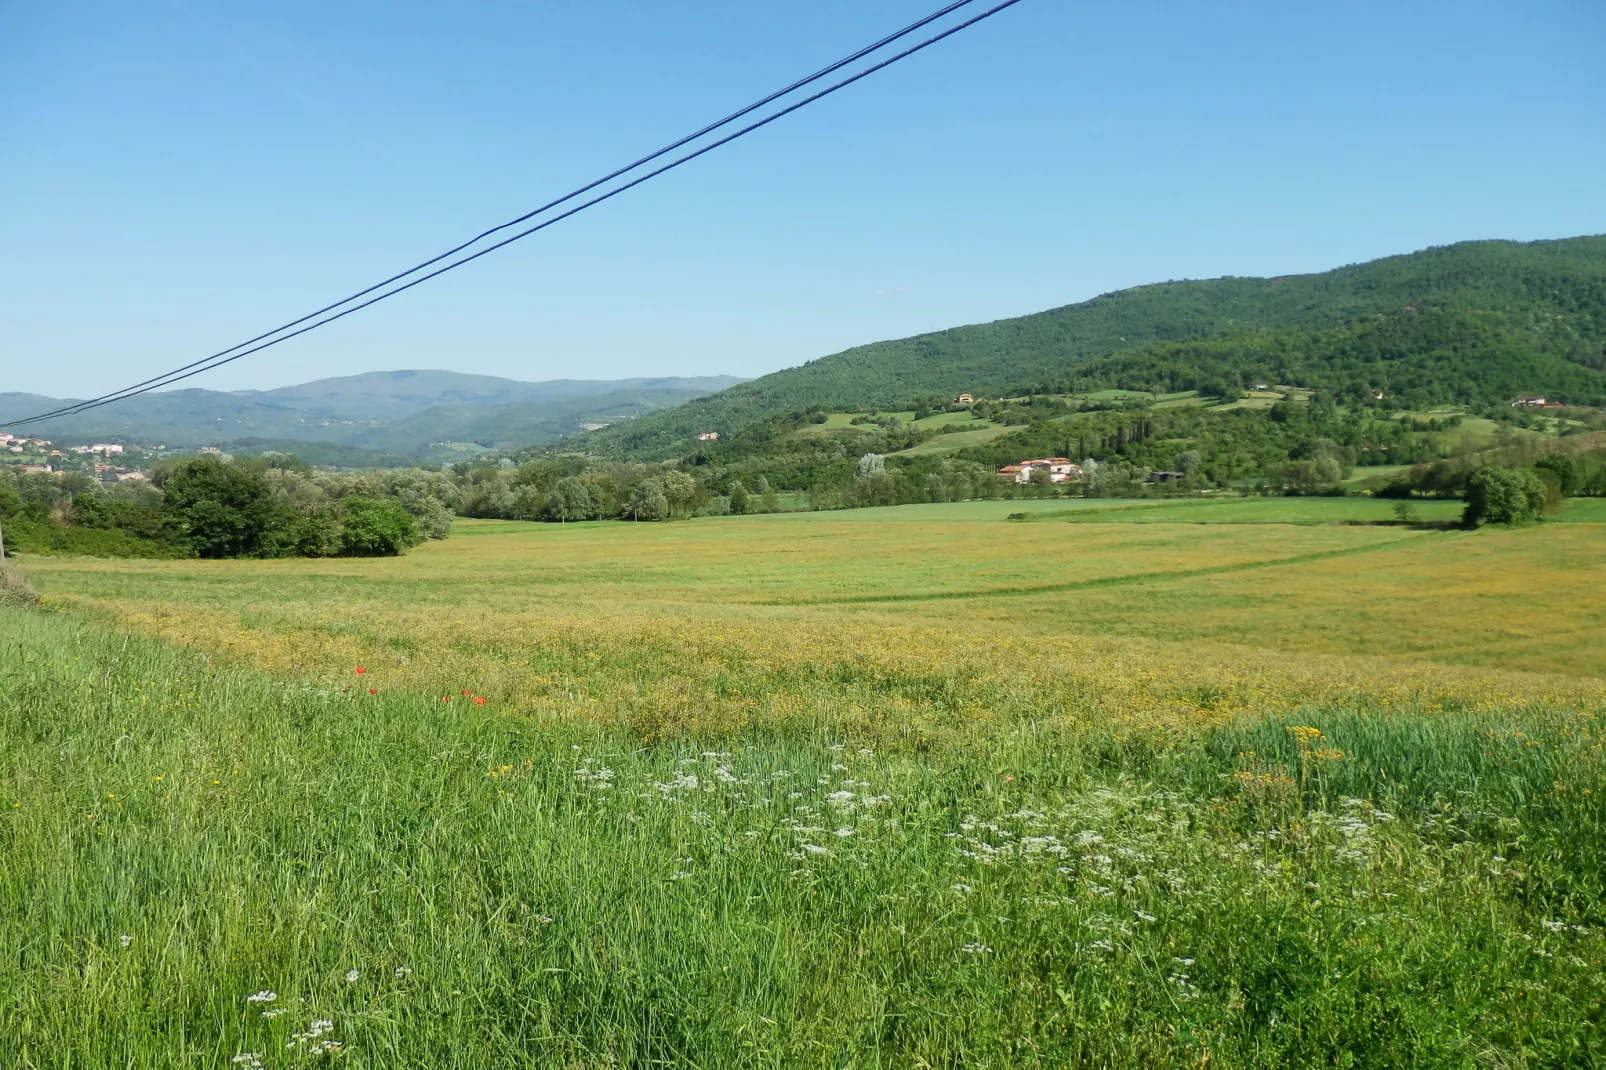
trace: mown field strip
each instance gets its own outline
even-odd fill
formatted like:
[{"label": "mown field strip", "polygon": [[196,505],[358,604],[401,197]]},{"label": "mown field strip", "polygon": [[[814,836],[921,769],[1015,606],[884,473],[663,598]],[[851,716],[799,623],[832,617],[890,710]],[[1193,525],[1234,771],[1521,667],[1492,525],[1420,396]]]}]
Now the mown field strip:
[{"label": "mown field strip", "polygon": [[1142,572],[1027,587],[1007,587],[954,591],[920,592],[898,595],[876,595],[827,599],[776,601],[751,601],[746,604],[768,605],[818,606],[965,600],[998,597],[1029,596],[1222,575],[1375,553],[1420,540],[1423,536],[1418,535],[1370,545],[1323,551],[1283,558],[1262,560],[1183,570]]}]

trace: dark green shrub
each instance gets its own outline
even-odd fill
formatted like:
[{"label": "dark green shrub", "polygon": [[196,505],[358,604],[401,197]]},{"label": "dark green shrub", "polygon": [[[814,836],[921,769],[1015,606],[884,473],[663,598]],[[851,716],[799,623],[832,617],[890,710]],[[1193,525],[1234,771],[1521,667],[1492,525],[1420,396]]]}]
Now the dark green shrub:
[{"label": "dark green shrub", "polygon": [[1534,467],[1541,472],[1551,472],[1555,475],[1559,492],[1563,498],[1577,496],[1581,483],[1581,472],[1578,464],[1572,458],[1556,454],[1543,457],[1534,463]]},{"label": "dark green shrub", "polygon": [[341,540],[341,551],[349,556],[394,556],[422,541],[416,521],[401,505],[389,499],[379,500],[354,495],[344,500],[345,517]]},{"label": "dark green shrub", "polygon": [[207,558],[250,556],[262,553],[275,513],[269,486],[261,475],[224,463],[216,457],[204,456],[181,461],[167,476],[164,485],[164,507],[179,524],[185,539],[199,557]]},{"label": "dark green shrub", "polygon": [[1466,508],[1463,514],[1463,523],[1470,527],[1491,523],[1508,524],[1522,524],[1534,521],[1545,504],[1547,495],[1545,484],[1532,469],[1485,468],[1477,471],[1468,480],[1465,494]]}]

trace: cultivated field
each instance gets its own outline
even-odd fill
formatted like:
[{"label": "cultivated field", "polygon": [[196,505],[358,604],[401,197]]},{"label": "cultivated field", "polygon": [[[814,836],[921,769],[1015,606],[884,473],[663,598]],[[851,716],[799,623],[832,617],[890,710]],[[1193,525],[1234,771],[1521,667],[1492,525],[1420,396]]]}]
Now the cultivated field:
[{"label": "cultivated field", "polygon": [[1606,811],[1602,804],[1606,524],[1590,502],[1534,529],[1457,532],[1387,525],[1387,502],[1282,499],[1262,502],[990,502],[633,525],[461,522],[456,536],[398,559],[247,562],[27,561],[46,610],[5,609],[0,714],[0,1065],[30,1067],[306,1066],[328,1058],[369,1067],[703,1066],[1591,1066],[1606,1060]]}]

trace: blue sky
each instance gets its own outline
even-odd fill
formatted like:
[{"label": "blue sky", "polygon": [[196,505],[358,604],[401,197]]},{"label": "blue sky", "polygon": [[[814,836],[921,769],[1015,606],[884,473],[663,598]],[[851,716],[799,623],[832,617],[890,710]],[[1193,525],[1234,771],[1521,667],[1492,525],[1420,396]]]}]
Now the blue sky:
[{"label": "blue sky", "polygon": [[[1473,237],[1548,238],[1606,231],[1606,12],[1599,0],[1138,3],[1026,0],[988,22],[727,149],[392,302],[192,383],[219,389],[265,387],[379,368],[445,368],[528,379],[765,372],[873,340],[1035,311],[1160,278],[1297,273]],[[0,388],[81,397],[131,382],[253,335],[586,181],[936,8],[937,0],[817,0],[428,4],[397,2],[224,4],[202,0],[72,0],[30,5],[0,4]]]}]

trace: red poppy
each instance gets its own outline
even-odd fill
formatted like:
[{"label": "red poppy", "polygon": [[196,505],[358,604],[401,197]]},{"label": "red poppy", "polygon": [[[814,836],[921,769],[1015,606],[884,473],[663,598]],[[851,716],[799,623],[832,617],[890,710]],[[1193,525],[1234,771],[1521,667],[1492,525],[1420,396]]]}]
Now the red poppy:
[{"label": "red poppy", "polygon": [[476,696],[473,700],[476,705],[483,706],[485,705],[487,700],[481,696]]},{"label": "red poppy", "polygon": [[358,666],[355,670],[355,674],[362,675],[366,673],[366,668],[363,666]]},{"label": "red poppy", "polygon": [[461,691],[461,696],[468,697],[473,693],[469,690],[466,689]]},{"label": "red poppy", "polygon": [[377,689],[371,688],[370,687],[369,692],[370,695],[377,695]]}]

